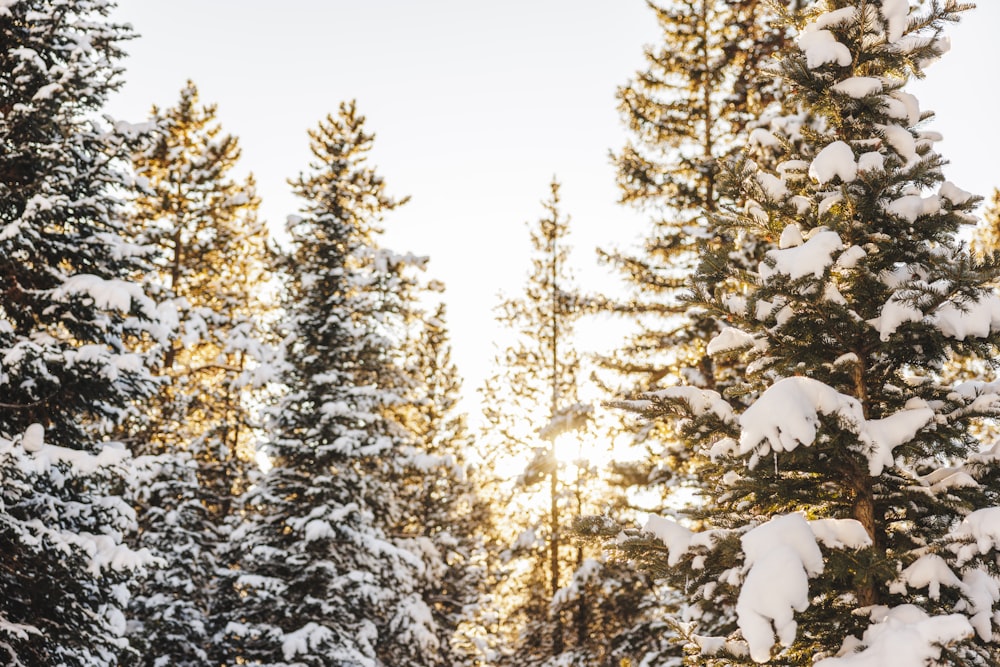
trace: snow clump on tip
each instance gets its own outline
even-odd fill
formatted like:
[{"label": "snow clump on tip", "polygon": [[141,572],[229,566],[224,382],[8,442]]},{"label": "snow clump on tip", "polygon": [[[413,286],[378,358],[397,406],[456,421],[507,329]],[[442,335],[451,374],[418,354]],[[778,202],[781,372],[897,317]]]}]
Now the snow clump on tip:
[{"label": "snow clump on tip", "polygon": [[852,148],[846,143],[838,140],[824,147],[813,160],[809,168],[809,176],[820,184],[824,184],[839,176],[844,183],[852,182],[857,179],[858,167]]}]

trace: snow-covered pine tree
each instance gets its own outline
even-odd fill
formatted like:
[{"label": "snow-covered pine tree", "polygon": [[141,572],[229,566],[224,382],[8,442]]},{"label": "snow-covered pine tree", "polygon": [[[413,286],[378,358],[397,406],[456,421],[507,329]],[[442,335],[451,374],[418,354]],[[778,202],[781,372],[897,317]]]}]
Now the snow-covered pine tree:
[{"label": "snow-covered pine tree", "polygon": [[390,478],[409,441],[405,430],[387,415],[409,385],[398,356],[410,279],[404,276],[406,266],[422,260],[394,254],[377,246],[382,216],[402,203],[387,196],[383,180],[366,161],[373,141],[353,103],[344,104],[310,133],[313,162],[292,184],[303,203],[302,215],[290,217],[288,229],[292,244],[287,263],[287,393],[276,410],[269,450],[274,466],[247,495],[248,523],[232,536],[244,555],[232,575],[232,593],[241,602],[216,642],[228,648],[225,663],[310,666],[344,665],[371,667],[381,664],[432,665],[438,661],[439,642],[431,610],[419,594],[424,561],[387,534],[402,515]]},{"label": "snow-covered pine tree", "polygon": [[190,450],[201,465],[200,476],[219,498],[209,504],[222,513],[230,495],[245,484],[243,467],[254,455],[254,425],[249,406],[253,372],[265,359],[264,330],[273,314],[262,299],[274,260],[269,250],[267,228],[257,216],[259,203],[252,176],[242,183],[231,175],[241,155],[237,137],[222,133],[214,105],[200,103],[196,86],[190,80],[182,90],[177,105],[166,110],[154,108],[152,119],[158,129],[151,144],[133,157],[136,171],[146,186],[136,201],[132,232],[137,241],[152,248],[155,271],[146,277],[147,291],[176,312],[178,323],[175,333],[161,351],[157,370],[166,380],[152,403],[146,426],[150,452]]},{"label": "snow-covered pine tree", "polygon": [[[744,159],[731,167],[731,179],[747,206],[717,214],[720,227],[750,227],[772,244],[755,272],[741,273],[726,260],[733,247],[720,246],[694,278],[696,297],[732,325],[711,340],[707,350],[716,356],[743,352],[749,364],[736,401],[692,385],[651,392],[637,408],[656,418],[678,419],[689,446],[705,454],[701,503],[684,518],[650,517],[646,534],[623,545],[687,595],[688,606],[681,618],[691,664],[732,665],[764,663],[834,667],[996,664],[1000,515],[995,448],[984,448],[969,428],[977,418],[1000,412],[999,384],[980,380],[955,385],[942,383],[940,371],[951,354],[985,354],[995,347],[1000,321],[1000,301],[990,287],[1000,270],[994,258],[979,264],[955,235],[972,217],[978,199],[943,179],[936,133],[919,129],[931,117],[903,87],[946,49],[942,27],[969,6],[950,1],[911,6],[906,0],[827,0],[810,10],[796,40],[781,56],[779,70],[798,104],[822,120],[773,172]],[[729,265],[733,285],[742,279],[743,291],[718,289],[718,267]]]},{"label": "snow-covered pine tree", "polygon": [[464,412],[460,410],[461,381],[451,356],[445,305],[439,303],[431,314],[416,303],[411,305],[420,309],[411,316],[408,339],[402,351],[406,372],[411,380],[410,389],[391,413],[411,436],[412,448],[399,461],[397,496],[402,507],[399,525],[394,529],[411,551],[421,555],[426,564],[420,594],[431,609],[437,630],[442,664],[454,667],[478,665],[487,646],[479,621],[485,594],[485,551],[482,538],[491,520],[491,509],[478,489],[481,473],[470,465],[468,455],[473,443]]},{"label": "snow-covered pine tree", "polygon": [[[715,388],[715,370],[704,350],[704,340],[717,332],[718,324],[709,316],[692,317],[681,297],[696,266],[700,245],[717,234],[708,215],[728,200],[719,187],[719,160],[738,151],[760,113],[781,97],[780,82],[758,78],[759,66],[787,41],[788,27],[777,20],[778,12],[766,1],[675,0],[667,3],[648,2],[663,34],[660,43],[645,50],[646,66],[618,91],[619,109],[632,138],[614,157],[622,203],[652,213],[651,226],[639,251],[599,251],[602,258],[620,271],[632,295],[626,300],[610,300],[605,307],[635,322],[640,330],[604,361],[604,365],[627,378],[631,389],[648,389],[676,382],[679,375],[709,388]],[[778,4],[794,13],[801,0],[785,0]]]},{"label": "snow-covered pine tree", "polygon": [[109,93],[120,85],[121,42],[133,36],[128,28],[106,20],[113,5],[105,0],[20,0],[0,3],[0,213],[0,553],[0,661],[12,665],[117,665],[128,652],[123,611],[129,597],[125,584],[145,558],[121,545],[136,516],[119,495],[128,453],[102,440],[152,389],[148,368],[134,346],[156,317],[155,306],[130,279],[140,264],[133,247],[124,242],[120,197],[131,188],[126,164],[135,134],[132,127],[96,118]]},{"label": "snow-covered pine tree", "polygon": [[220,545],[224,544],[237,494],[248,485],[247,474],[253,464],[253,373],[265,362],[264,331],[271,314],[261,299],[270,260],[266,229],[257,216],[258,202],[251,177],[244,184],[230,176],[241,154],[236,137],[221,133],[214,106],[200,103],[195,85],[188,81],[175,107],[153,110],[152,119],[157,129],[150,142],[133,157],[136,173],[145,181],[142,193],[135,199],[131,233],[136,242],[151,249],[152,270],[142,277],[147,291],[176,316],[177,326],[166,343],[152,350],[161,385],[135,429],[143,459],[143,473],[135,478],[141,543],[166,561],[166,567],[152,572],[137,591],[131,606],[132,635],[143,656],[142,664],[203,665],[206,661]]}]

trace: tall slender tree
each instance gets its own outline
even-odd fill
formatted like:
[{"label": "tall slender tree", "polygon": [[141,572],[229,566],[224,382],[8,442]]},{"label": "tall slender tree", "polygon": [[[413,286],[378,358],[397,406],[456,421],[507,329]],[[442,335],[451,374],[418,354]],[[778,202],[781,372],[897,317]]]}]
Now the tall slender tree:
[{"label": "tall slender tree", "polygon": [[681,372],[708,388],[714,388],[716,372],[702,342],[719,330],[714,318],[690,311],[683,299],[688,279],[697,265],[700,247],[718,234],[709,215],[728,202],[720,185],[720,163],[738,151],[761,113],[782,98],[780,81],[759,77],[760,66],[786,42],[788,29],[777,6],[795,13],[801,3],[795,0],[774,4],[764,1],[679,0],[665,4],[648,1],[662,32],[661,43],[646,49],[646,66],[618,91],[619,108],[633,139],[614,156],[622,203],[650,212],[653,220],[639,252],[601,251],[602,258],[620,271],[632,295],[628,299],[608,302],[608,308],[635,322],[639,331],[604,361],[606,366],[624,375],[631,388],[647,389],[677,382]]},{"label": "tall slender tree", "polygon": [[408,288],[405,269],[419,259],[390,252],[377,246],[382,216],[403,202],[387,196],[382,178],[366,162],[373,140],[353,102],[343,105],[310,133],[313,160],[310,170],[292,182],[303,203],[302,215],[288,219],[292,245],[287,264],[287,394],[276,409],[270,451],[273,467],[247,496],[248,524],[232,537],[243,547],[243,557],[232,575],[232,591],[243,603],[216,642],[227,651],[223,661],[287,665],[435,664],[439,643],[432,613],[418,591],[425,562],[389,533],[402,514],[390,479],[396,462],[410,443],[404,429],[388,415],[408,385],[397,353]]},{"label": "tall slender tree", "polygon": [[143,558],[121,544],[136,517],[120,496],[128,453],[106,441],[109,433],[153,390],[149,372],[136,346],[137,339],[154,332],[155,306],[130,279],[142,262],[135,249],[124,241],[121,196],[133,187],[125,165],[137,133],[130,126],[97,117],[108,95],[120,86],[122,43],[133,35],[127,27],[109,22],[110,3],[103,0],[23,0],[0,5],[0,280],[0,553],[0,661],[13,665],[116,665],[128,654],[123,609],[128,596],[126,584]]},{"label": "tall slender tree", "polygon": [[575,540],[572,528],[576,517],[601,510],[605,488],[598,469],[579,454],[580,443],[595,439],[591,407],[581,402],[581,362],[573,326],[584,311],[582,299],[573,288],[566,241],[569,220],[560,213],[559,183],[552,181],[550,198],[543,203],[545,214],[531,231],[532,267],[523,295],[503,301],[497,318],[511,329],[512,341],[500,357],[497,374],[484,387],[486,427],[482,438],[490,450],[490,464],[498,475],[518,462],[526,467],[516,481],[499,481],[499,488],[491,494],[520,509],[521,521],[507,521],[507,533],[498,541],[505,567],[493,573],[502,621],[498,634],[509,664],[561,664],[568,660],[594,660],[607,628],[598,627],[596,607],[604,602],[599,591],[583,584],[600,564],[600,551]]},{"label": "tall slender tree", "polygon": [[415,301],[406,343],[402,350],[406,374],[410,379],[410,389],[391,413],[410,436],[412,444],[398,463],[397,497],[402,507],[401,517],[393,532],[425,560],[425,574],[420,581],[420,596],[429,604],[438,633],[440,662],[454,667],[479,665],[483,652],[477,627],[486,593],[484,536],[492,522],[492,511],[477,486],[483,474],[470,464],[469,451],[473,444],[465,413],[461,411],[461,381],[452,358],[444,303],[438,304],[431,313]]},{"label": "tall slender tree", "polygon": [[[888,664],[910,667],[944,664],[988,665],[996,663],[997,539],[996,451],[983,448],[970,428],[978,417],[995,417],[1000,406],[996,383],[981,379],[956,385],[942,382],[941,370],[952,355],[989,353],[1000,331],[1000,300],[990,287],[1000,270],[995,258],[975,261],[957,235],[979,200],[943,179],[935,134],[918,128],[931,117],[903,87],[946,49],[941,29],[970,5],[931,2],[914,9],[907,2],[835,0],[812,9],[795,42],[782,53],[779,72],[797,102],[824,122],[807,128],[787,161],[771,170],[746,160],[731,167],[729,183],[749,205],[716,214],[718,226],[753,228],[770,246],[750,276],[728,260],[733,246],[721,245],[694,277],[699,302],[731,324],[707,344],[712,355],[744,354],[747,364],[742,384],[726,396],[691,385],[659,390],[635,407],[654,417],[677,420],[688,445],[704,454],[702,502],[680,519],[654,516],[627,549],[688,594],[690,606],[680,623],[692,664],[772,664],[835,667]],[[735,292],[717,280],[719,270],[743,277],[744,291]]]},{"label": "tall slender tree", "polygon": [[132,159],[145,188],[135,202],[131,233],[135,241],[151,249],[153,269],[141,278],[178,325],[166,342],[152,350],[161,384],[136,429],[145,473],[136,477],[141,543],[165,559],[167,567],[151,572],[131,604],[134,642],[142,646],[143,664],[204,665],[211,631],[212,601],[219,562],[217,553],[231,522],[235,495],[247,485],[254,454],[253,403],[261,401],[251,375],[267,361],[264,340],[270,313],[262,298],[271,260],[265,227],[257,217],[258,203],[252,177],[241,183],[230,176],[241,154],[235,137],[221,133],[214,105],[201,105],[195,85],[188,81],[175,108],[152,110],[156,132],[151,142]]}]

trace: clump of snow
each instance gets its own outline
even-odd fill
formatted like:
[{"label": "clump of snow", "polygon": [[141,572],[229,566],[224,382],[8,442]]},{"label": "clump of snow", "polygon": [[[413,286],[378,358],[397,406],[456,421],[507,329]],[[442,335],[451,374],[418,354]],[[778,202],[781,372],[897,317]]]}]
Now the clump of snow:
[{"label": "clump of snow", "polygon": [[801,246],[804,241],[801,229],[797,223],[792,222],[785,227],[779,240],[779,249]]},{"label": "clump of snow", "polygon": [[904,409],[883,419],[866,420],[860,403],[856,398],[842,394],[822,382],[806,377],[793,377],[780,380],[770,387],[741,415],[739,422],[742,430],[739,441],[739,453],[755,452],[750,464],[754,466],[760,456],[771,452],[792,451],[800,445],[809,446],[815,442],[821,415],[836,417],[842,427],[858,435],[859,450],[868,457],[870,475],[879,475],[885,467],[893,465],[892,449],[911,439],[935,417],[930,408],[919,406]]},{"label": "clump of snow", "polygon": [[839,176],[842,181],[846,183],[853,182],[857,177],[858,166],[853,151],[849,145],[842,141],[835,141],[823,148],[813,160],[809,168],[809,176],[819,183],[824,184]]},{"label": "clump of snow", "polygon": [[902,572],[898,581],[890,588],[890,592],[902,594],[906,593],[907,587],[918,589],[927,588],[929,599],[934,600],[940,599],[940,589],[942,585],[955,588],[962,588],[962,583],[954,573],[943,558],[935,554],[924,554]]},{"label": "clump of snow", "polygon": [[872,540],[862,524],[854,519],[815,519],[808,522],[811,529],[816,539],[829,549],[861,549],[872,545]]},{"label": "clump of snow", "polygon": [[752,335],[732,327],[726,327],[710,341],[707,347],[707,353],[712,356],[725,352],[753,347],[757,344],[757,339]]},{"label": "clump of snow", "polygon": [[845,648],[839,656],[818,661],[815,667],[925,667],[938,659],[941,653],[940,646],[964,639],[972,635],[973,629],[965,615],[959,614],[932,617],[915,605],[902,605],[893,608],[879,607],[874,609],[872,615],[873,624],[866,630],[860,645],[866,647],[859,652],[850,652],[859,646],[859,642],[845,642]]},{"label": "clump of snow", "polygon": [[879,317],[868,322],[880,333],[881,341],[888,341],[901,325],[908,322],[920,322],[926,320],[946,336],[958,340],[963,340],[968,337],[984,338],[994,331],[1000,330],[1000,296],[989,294],[976,301],[958,304],[950,300],[943,301],[932,313],[927,314],[895,295],[883,306]]},{"label": "clump of snow", "polygon": [[924,199],[918,195],[905,195],[889,203],[885,208],[886,212],[906,220],[911,223],[915,222],[921,216],[937,214],[940,210],[940,201],[937,196],[931,196]]},{"label": "clump of snow", "polygon": [[834,263],[833,255],[843,249],[843,243],[838,234],[825,228],[821,227],[813,230],[804,244],[798,246],[768,251],[766,255],[768,261],[759,264],[758,273],[765,282],[776,274],[786,275],[795,280],[811,274],[817,278],[821,277],[826,269]]},{"label": "clump of snow", "polygon": [[846,7],[841,9],[827,12],[816,18],[806,29],[825,29],[833,27],[845,26],[854,22],[857,18],[858,12],[856,7]]},{"label": "clump of snow", "polygon": [[996,603],[1000,600],[1000,586],[995,578],[984,570],[973,568],[964,573],[962,583],[964,599],[959,601],[955,610],[967,613],[970,622],[979,637],[984,641],[991,641],[993,637],[993,624],[992,620]]},{"label": "clump of snow", "polygon": [[965,304],[959,305],[951,301],[946,302],[937,308],[934,314],[933,320],[938,329],[946,336],[958,340],[963,340],[968,337],[985,338],[993,331],[1000,329],[1000,298],[993,293],[971,304]]},{"label": "clump of snow", "polygon": [[916,140],[911,132],[906,128],[896,125],[877,125],[887,144],[894,149],[908,166],[918,159],[916,148]]},{"label": "clump of snow", "polygon": [[672,519],[650,514],[643,529],[652,534],[664,543],[668,552],[668,565],[673,566],[677,564],[690,546],[693,532]]},{"label": "clump of snow", "polygon": [[991,507],[974,511],[964,518],[959,526],[952,531],[951,536],[958,541],[953,549],[957,556],[957,561],[960,566],[977,555],[983,555],[993,550],[1000,549],[1000,507]]},{"label": "clump of snow", "polygon": [[909,10],[909,0],[882,0],[881,12],[887,24],[887,32],[886,36],[889,43],[896,43],[903,35],[907,26],[907,17]]},{"label": "clump of snow", "polygon": [[781,143],[776,136],[765,128],[755,128],[749,135],[748,140],[751,146],[758,146],[770,148],[780,147]]},{"label": "clump of snow", "polygon": [[759,172],[757,175],[757,180],[763,190],[772,201],[781,201],[789,196],[789,191],[783,181],[772,174],[765,172]]},{"label": "clump of snow", "polygon": [[686,386],[675,386],[644,394],[646,398],[655,399],[679,400],[685,403],[695,417],[711,412],[722,421],[731,423],[735,421],[735,416],[729,403],[725,401],[719,393],[711,390],[703,390],[696,387]]},{"label": "clump of snow", "polygon": [[865,250],[859,246],[853,245],[848,248],[838,256],[836,263],[837,266],[844,269],[850,269],[855,267],[861,259],[863,259],[867,254]]},{"label": "clump of snow", "polygon": [[85,295],[91,298],[96,306],[103,309],[112,309],[127,313],[131,310],[132,302],[138,303],[148,315],[155,316],[156,310],[154,304],[143,292],[141,287],[136,283],[115,279],[108,280],[92,274],[79,274],[67,278],[60,287],[54,291],[53,297],[57,299],[64,298],[69,295]]},{"label": "clump of snow", "polygon": [[960,206],[968,202],[974,195],[958,187],[953,183],[949,181],[945,181],[939,188],[939,196],[950,201],[954,206]]},{"label": "clump of snow", "polygon": [[852,61],[851,53],[845,45],[837,41],[833,33],[825,28],[833,26],[845,21],[854,14],[854,8],[850,8],[852,12],[840,14],[832,12],[805,26],[797,41],[799,47],[805,55],[808,68],[815,69],[830,63],[835,63],[840,66],[845,67],[850,65]]},{"label": "clump of snow", "polygon": [[34,453],[40,451],[44,446],[44,429],[40,424],[35,423],[28,426],[22,435],[21,444],[25,451]]},{"label": "clump of snow", "polygon": [[850,77],[839,82],[831,87],[831,90],[848,96],[852,98],[861,99],[882,92],[883,88],[883,83],[881,79],[873,77]]},{"label": "clump of snow", "polygon": [[736,604],[737,623],[749,647],[751,658],[757,662],[768,662],[775,639],[785,647],[794,643],[797,630],[794,613],[803,611],[809,606],[808,579],[823,572],[824,561],[812,530],[801,514],[790,514],[776,517],[746,533],[741,539],[747,573]]},{"label": "clump of snow", "polygon": [[909,93],[904,92],[900,90],[895,90],[882,100],[882,106],[888,116],[894,119],[904,121],[910,126],[915,126],[920,122],[921,114],[919,102],[917,97]]},{"label": "clump of snow", "polygon": [[884,172],[884,156],[880,153],[876,151],[872,151],[861,154],[858,159],[858,171],[861,173],[879,173]]}]

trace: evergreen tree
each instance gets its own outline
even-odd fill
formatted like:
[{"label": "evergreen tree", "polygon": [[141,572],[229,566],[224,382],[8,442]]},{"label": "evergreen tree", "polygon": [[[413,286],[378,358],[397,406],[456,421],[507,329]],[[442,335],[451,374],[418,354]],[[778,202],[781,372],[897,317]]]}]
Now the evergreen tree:
[{"label": "evergreen tree", "polygon": [[477,664],[484,647],[476,625],[482,606],[485,581],[483,534],[491,521],[491,511],[476,487],[481,475],[469,464],[468,451],[472,442],[465,415],[460,409],[461,381],[451,357],[444,304],[439,304],[432,314],[418,310],[411,319],[411,333],[403,350],[407,374],[412,380],[410,391],[393,411],[395,418],[412,437],[412,449],[401,459],[398,498],[403,509],[400,522],[394,532],[402,536],[412,551],[423,556],[426,567],[420,594],[430,607],[437,629],[442,664],[457,667]]},{"label": "evergreen tree", "polygon": [[409,284],[403,273],[415,258],[396,255],[376,245],[382,215],[403,203],[386,195],[383,181],[366,162],[374,137],[364,130],[364,119],[350,102],[311,131],[312,169],[292,183],[303,203],[302,216],[288,219],[292,248],[288,258],[287,393],[275,413],[274,436],[269,448],[274,466],[248,495],[249,523],[232,536],[244,551],[238,570],[232,572],[232,591],[243,603],[217,641],[230,649],[225,664],[318,665],[435,664],[439,643],[432,613],[418,591],[425,562],[387,532],[403,515],[390,480],[397,460],[410,443],[404,429],[387,415],[408,385],[396,353]]},{"label": "evergreen tree", "polygon": [[[662,43],[646,49],[646,67],[618,91],[619,108],[633,139],[614,157],[622,202],[655,215],[639,253],[601,252],[602,258],[620,270],[633,296],[623,302],[609,302],[606,306],[635,322],[639,332],[603,363],[629,378],[640,390],[676,382],[680,374],[711,389],[716,385],[716,372],[702,342],[719,330],[714,318],[690,312],[682,299],[688,279],[695,268],[700,247],[720,233],[706,216],[728,201],[720,188],[720,161],[734,154],[751,131],[760,113],[782,97],[780,82],[759,77],[759,66],[786,42],[787,29],[772,5],[765,1],[677,0],[664,5],[648,1],[662,32]],[[790,11],[797,11],[799,0],[787,0],[779,4]],[[745,239],[747,254],[753,255],[753,239]]]},{"label": "evergreen tree", "polygon": [[214,105],[201,105],[195,85],[188,81],[175,108],[152,111],[157,132],[148,146],[134,156],[134,164],[146,187],[135,202],[132,236],[151,251],[154,270],[142,277],[148,289],[178,322],[167,342],[152,351],[161,383],[138,427],[141,452],[148,455],[137,485],[141,543],[166,560],[166,568],[152,572],[131,604],[134,642],[142,647],[143,664],[204,665],[206,658],[220,546],[233,519],[234,496],[245,487],[253,457],[254,421],[250,410],[255,388],[252,376],[266,359],[263,340],[270,313],[261,300],[269,260],[266,229],[256,216],[258,202],[251,177],[243,184],[229,176],[241,154],[236,137],[221,134]]},{"label": "evergreen tree", "polygon": [[130,279],[141,263],[134,247],[124,242],[120,196],[132,188],[124,168],[136,134],[129,126],[96,118],[102,104],[120,84],[121,43],[132,36],[129,29],[106,20],[112,5],[104,0],[23,0],[0,5],[0,235],[0,553],[0,661],[14,665],[117,665],[128,652],[123,611],[128,598],[127,581],[146,558],[121,544],[136,517],[120,496],[128,453],[103,440],[152,389],[146,362],[135,352],[137,339],[154,329],[155,306]]},{"label": "evergreen tree", "polygon": [[140,265],[135,251],[123,242],[120,204],[112,188],[132,187],[116,160],[127,159],[133,135],[125,124],[109,129],[91,116],[120,84],[116,60],[122,55],[120,42],[132,35],[125,27],[101,21],[110,9],[105,1],[81,0],[56,6],[27,0],[2,8],[0,23],[4,40],[2,71],[4,93],[0,166],[0,275],[5,276],[1,303],[0,348],[5,356],[0,380],[0,429],[10,438],[36,422],[45,426],[47,441],[60,446],[85,449],[124,417],[132,401],[148,391],[148,371],[130,352],[129,343],[156,314],[150,301],[128,279]]},{"label": "evergreen tree", "polygon": [[123,541],[135,529],[135,514],[119,493],[132,471],[127,450],[109,445],[95,453],[46,444],[44,428],[35,423],[13,439],[0,435],[0,503],[0,543],[4,556],[0,572],[0,663],[13,666],[62,665],[77,667],[115,667],[134,655],[126,637],[125,606],[129,597],[129,585],[137,570],[155,563],[146,550],[132,551]]},{"label": "evergreen tree", "polygon": [[[805,129],[799,144],[774,131],[767,139],[793,147],[788,159],[772,171],[744,159],[729,169],[732,199],[747,205],[718,212],[713,221],[724,229],[751,228],[770,244],[761,263],[749,274],[729,260],[733,242],[706,256],[693,282],[698,302],[731,324],[708,343],[708,352],[720,358],[742,352],[747,363],[744,380],[725,396],[691,385],[655,391],[634,407],[652,417],[676,420],[688,446],[704,456],[700,502],[680,520],[656,516],[624,548],[687,595],[688,606],[676,623],[686,639],[691,664],[732,665],[763,663],[841,667],[881,664],[910,666],[996,664],[997,538],[996,451],[982,448],[970,428],[978,417],[995,417],[1000,406],[997,384],[980,380],[954,385],[941,382],[941,370],[951,356],[987,355],[998,340],[1000,301],[990,288],[1000,269],[995,258],[977,262],[956,236],[972,220],[977,198],[944,181],[934,133],[917,129],[931,117],[903,87],[946,49],[941,27],[969,6],[949,1],[912,9],[906,1],[833,0],[811,10],[795,44],[782,53],[779,71],[797,103],[823,121]],[[721,270],[733,280],[730,284],[716,280]]]},{"label": "evergreen tree", "polygon": [[613,627],[598,625],[597,607],[607,602],[600,586],[588,586],[594,572],[604,567],[599,552],[574,538],[572,527],[576,517],[600,511],[605,500],[601,472],[582,455],[584,445],[596,440],[592,408],[580,401],[581,362],[574,337],[574,324],[584,311],[582,299],[573,289],[568,264],[568,221],[559,210],[559,183],[551,183],[551,197],[543,204],[546,213],[531,232],[533,254],[531,272],[523,295],[503,301],[497,319],[510,327],[513,339],[498,362],[498,374],[488,380],[484,390],[484,414],[487,424],[483,439],[490,449],[488,463],[498,475],[518,462],[527,467],[514,484],[500,480],[497,491],[487,493],[516,508],[495,540],[505,567],[491,573],[501,621],[498,633],[504,655],[501,664],[599,664],[612,641],[607,634]]}]

